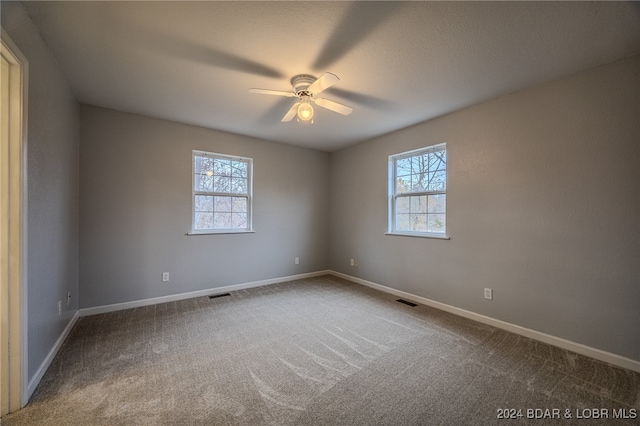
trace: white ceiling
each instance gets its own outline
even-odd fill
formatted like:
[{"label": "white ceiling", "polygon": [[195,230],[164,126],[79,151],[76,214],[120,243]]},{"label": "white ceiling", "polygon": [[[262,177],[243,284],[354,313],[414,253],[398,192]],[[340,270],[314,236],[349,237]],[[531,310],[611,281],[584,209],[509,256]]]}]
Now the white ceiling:
[{"label": "white ceiling", "polygon": [[[64,72],[79,102],[323,150],[331,151],[487,100],[640,52],[640,7],[628,2],[310,2],[60,2],[25,2],[27,9]],[[291,76],[306,73],[318,76],[329,70],[342,79],[322,96],[355,108],[349,117],[316,107],[315,124],[279,122],[295,99],[247,93],[250,87],[289,91]]]}]

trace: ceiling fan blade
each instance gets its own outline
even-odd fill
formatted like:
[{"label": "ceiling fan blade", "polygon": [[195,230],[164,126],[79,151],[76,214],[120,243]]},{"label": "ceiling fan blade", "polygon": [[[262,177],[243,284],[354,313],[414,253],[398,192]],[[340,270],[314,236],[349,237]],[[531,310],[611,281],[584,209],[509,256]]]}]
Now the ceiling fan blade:
[{"label": "ceiling fan blade", "polygon": [[346,90],[334,87],[331,87],[327,93],[337,96],[343,100],[347,101],[352,104],[358,104],[373,109],[381,111],[389,111],[398,105],[393,102],[369,95]]},{"label": "ceiling fan blade", "polygon": [[308,87],[307,90],[312,93],[319,93],[330,87],[339,81],[339,78],[335,75],[328,72],[324,74]]},{"label": "ceiling fan blade", "polygon": [[293,118],[297,113],[297,109],[301,102],[297,102],[292,106],[282,119],[281,122],[287,122],[292,120]]},{"label": "ceiling fan blade", "polygon": [[290,97],[294,97],[298,96],[294,93],[292,92],[276,91],[277,90],[262,89],[252,88],[248,90],[251,94],[252,93],[281,96]]},{"label": "ceiling fan blade", "polygon": [[408,2],[363,2],[357,1],[351,3],[351,7],[346,12],[325,43],[311,69],[315,71],[327,69],[365,41],[391,18],[395,11],[403,7]]},{"label": "ceiling fan blade", "polygon": [[354,110],[349,107],[336,102],[332,101],[322,98],[314,98],[314,100],[317,105],[343,115],[349,115]]}]

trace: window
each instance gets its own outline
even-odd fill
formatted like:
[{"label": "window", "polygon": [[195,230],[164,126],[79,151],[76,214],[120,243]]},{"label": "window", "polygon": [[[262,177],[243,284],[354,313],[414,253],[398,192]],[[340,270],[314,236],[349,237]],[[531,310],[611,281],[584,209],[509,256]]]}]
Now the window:
[{"label": "window", "polygon": [[446,154],[446,144],[440,144],[434,146],[390,156],[389,161],[389,233],[420,236],[446,238],[446,185],[447,181],[446,168],[447,161]]},{"label": "window", "polygon": [[252,232],[251,216],[252,208],[252,159],[199,151],[193,151],[193,204],[192,233],[215,233]]}]

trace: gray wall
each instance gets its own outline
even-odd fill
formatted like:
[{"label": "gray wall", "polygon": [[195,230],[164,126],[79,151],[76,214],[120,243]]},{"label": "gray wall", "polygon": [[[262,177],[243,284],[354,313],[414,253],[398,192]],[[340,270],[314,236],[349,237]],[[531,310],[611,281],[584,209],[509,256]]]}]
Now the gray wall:
[{"label": "gray wall", "polygon": [[[32,378],[78,308],[79,209],[78,204],[79,107],[65,79],[35,26],[19,2],[2,2],[2,26],[29,62],[27,153],[28,192],[27,233],[28,367],[28,379]],[[66,306],[66,291],[72,291],[71,306]],[[58,315],[58,300],[63,300],[63,315]]]},{"label": "gray wall", "polygon": [[[325,269],[328,262],[328,186],[329,154],[177,123],[83,105],[81,109],[81,209],[81,307],[91,307],[293,275]],[[191,225],[192,149],[249,157],[254,159],[254,234],[187,236]],[[170,272],[170,282],[161,282],[161,272]],[[295,256],[300,257],[300,265],[294,265]]]},{"label": "gray wall", "polygon": [[[331,157],[331,214],[330,267],[334,270],[640,361],[640,109],[640,59],[636,56],[497,99],[333,153]],[[446,141],[448,150],[448,240],[385,235],[387,220],[387,163],[389,155]],[[483,300],[483,287],[494,288],[494,301]],[[350,257],[358,258],[360,266],[352,269],[348,262]]]}]

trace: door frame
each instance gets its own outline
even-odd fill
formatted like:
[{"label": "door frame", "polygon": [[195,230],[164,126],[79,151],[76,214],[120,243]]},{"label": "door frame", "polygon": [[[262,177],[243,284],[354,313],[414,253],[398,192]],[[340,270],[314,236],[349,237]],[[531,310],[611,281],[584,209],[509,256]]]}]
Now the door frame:
[{"label": "door frame", "polygon": [[2,200],[2,227],[7,231],[2,234],[2,251],[7,254],[3,258],[3,277],[6,281],[2,288],[4,302],[0,304],[2,323],[0,330],[2,345],[0,363],[8,365],[0,367],[1,387],[0,391],[1,415],[21,409],[28,401],[27,389],[28,377],[27,313],[27,164],[27,117],[28,61],[13,42],[3,28],[1,34],[0,53],[8,63],[8,85],[9,83],[7,136],[2,143],[2,153],[8,157],[2,163],[7,166],[7,170],[3,172],[4,188]]}]

